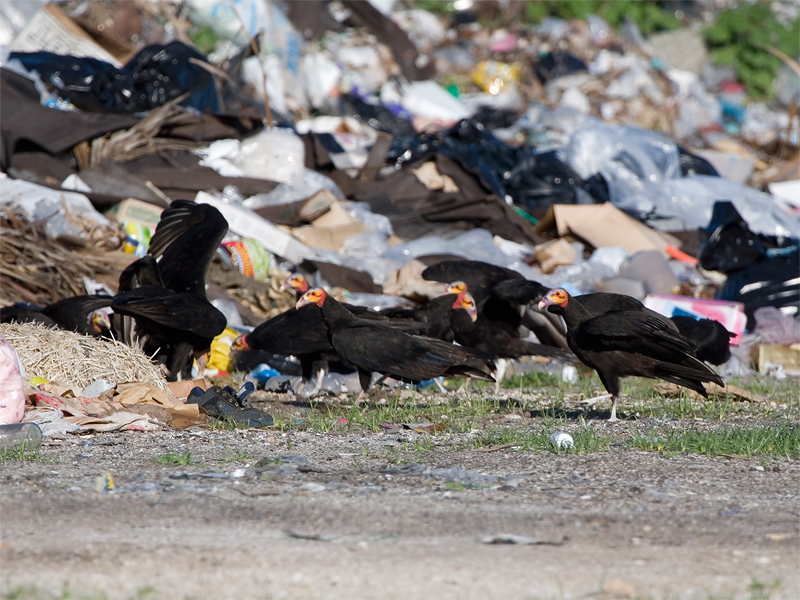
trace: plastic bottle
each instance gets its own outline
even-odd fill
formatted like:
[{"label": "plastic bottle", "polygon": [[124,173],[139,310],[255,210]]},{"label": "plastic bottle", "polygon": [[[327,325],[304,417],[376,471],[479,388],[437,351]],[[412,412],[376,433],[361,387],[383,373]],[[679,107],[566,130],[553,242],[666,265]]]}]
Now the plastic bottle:
[{"label": "plastic bottle", "polygon": [[21,450],[24,452],[34,452],[38,450],[42,441],[42,432],[39,426],[34,423],[16,423],[0,425],[0,451],[14,451]]}]

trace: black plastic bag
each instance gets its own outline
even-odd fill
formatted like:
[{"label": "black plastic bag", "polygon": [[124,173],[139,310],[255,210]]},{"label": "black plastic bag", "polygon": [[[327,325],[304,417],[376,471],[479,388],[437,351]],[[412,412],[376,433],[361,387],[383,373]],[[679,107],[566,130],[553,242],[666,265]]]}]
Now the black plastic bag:
[{"label": "black plastic bag", "polygon": [[744,302],[748,329],[753,329],[755,325],[753,314],[761,306],[773,306],[792,312],[796,315],[800,312],[800,241],[792,238],[776,238],[757,234],[752,231],[730,201],[717,201],[714,206],[709,226],[710,238],[700,248],[699,265],[705,269],[721,271],[728,275],[727,279],[714,296],[718,299]]},{"label": "black plastic bag", "polygon": [[693,154],[680,146],[678,146],[681,173],[683,177],[691,175],[700,175],[719,176],[719,174],[710,162],[703,158]]},{"label": "black plastic bag", "polygon": [[394,162],[397,168],[432,156],[439,153],[459,161],[465,169],[479,177],[483,185],[501,197],[526,207],[544,209],[555,203],[586,204],[608,201],[608,190],[601,176],[593,176],[590,180],[584,181],[552,151],[540,153],[530,145],[512,146],[499,140],[484,126],[472,119],[461,121],[445,132],[423,133],[405,137],[394,137],[387,158],[388,163]]},{"label": "black plastic bag", "polygon": [[94,58],[67,56],[46,52],[23,53],[15,52],[10,55],[11,59],[19,59],[28,71],[37,71],[47,86],[57,95],[72,102],[75,106],[83,110],[98,112],[140,113],[159,107],[187,93],[191,95],[181,104],[207,112],[219,112],[219,103],[213,76],[205,69],[189,60],[207,62],[203,54],[178,41],[165,45],[151,45],[141,49],[121,70],[108,63]]},{"label": "black plastic bag", "polygon": [[566,52],[558,51],[551,52],[541,57],[534,65],[534,72],[541,83],[545,84],[551,80],[570,74],[587,70],[587,65],[579,58]]},{"label": "black plastic bag", "polygon": [[355,95],[343,94],[340,100],[340,112],[342,116],[350,116],[367,124],[379,131],[390,133],[395,138],[409,138],[417,135],[410,120],[397,115],[380,103],[370,103]]},{"label": "black plastic bag", "polygon": [[800,313],[800,250],[796,247],[784,255],[770,256],[739,271],[729,274],[728,278],[714,296],[721,300],[732,300],[744,303],[748,330],[753,330],[755,326],[754,311],[763,306],[773,306],[797,317]]},{"label": "black plastic bag", "polygon": [[745,268],[761,260],[767,256],[766,250],[758,236],[752,231],[730,201],[720,201],[715,203],[709,225],[707,229],[710,233],[709,239],[700,247],[699,264],[703,269],[728,273]]}]

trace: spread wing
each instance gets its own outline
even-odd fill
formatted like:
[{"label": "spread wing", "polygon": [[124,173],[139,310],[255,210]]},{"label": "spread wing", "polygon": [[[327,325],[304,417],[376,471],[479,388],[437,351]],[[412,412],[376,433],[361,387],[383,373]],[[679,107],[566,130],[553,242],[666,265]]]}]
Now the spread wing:
[{"label": "spread wing", "polygon": [[228,231],[228,223],[215,207],[186,200],[176,200],[163,213],[149,247],[148,254],[158,259],[158,271],[165,286],[178,293],[191,292],[201,295],[205,295],[205,278],[208,267],[218,246]]}]

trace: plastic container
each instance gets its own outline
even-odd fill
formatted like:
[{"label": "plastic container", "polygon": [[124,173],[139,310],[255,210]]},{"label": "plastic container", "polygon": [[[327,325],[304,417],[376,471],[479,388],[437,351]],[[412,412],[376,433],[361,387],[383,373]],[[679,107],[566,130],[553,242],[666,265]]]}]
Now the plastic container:
[{"label": "plastic container", "polygon": [[42,441],[42,432],[39,426],[34,423],[16,423],[0,425],[0,451],[11,451],[34,452],[38,450]]}]

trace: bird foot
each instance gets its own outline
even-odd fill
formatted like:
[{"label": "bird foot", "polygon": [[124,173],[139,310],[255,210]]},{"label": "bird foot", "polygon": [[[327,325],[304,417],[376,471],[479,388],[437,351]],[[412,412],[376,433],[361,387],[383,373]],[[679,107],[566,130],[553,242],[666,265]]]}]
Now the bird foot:
[{"label": "bird foot", "polygon": [[439,379],[440,378],[434,378],[434,382],[441,393],[446,395],[448,394],[448,390],[444,387]]}]

